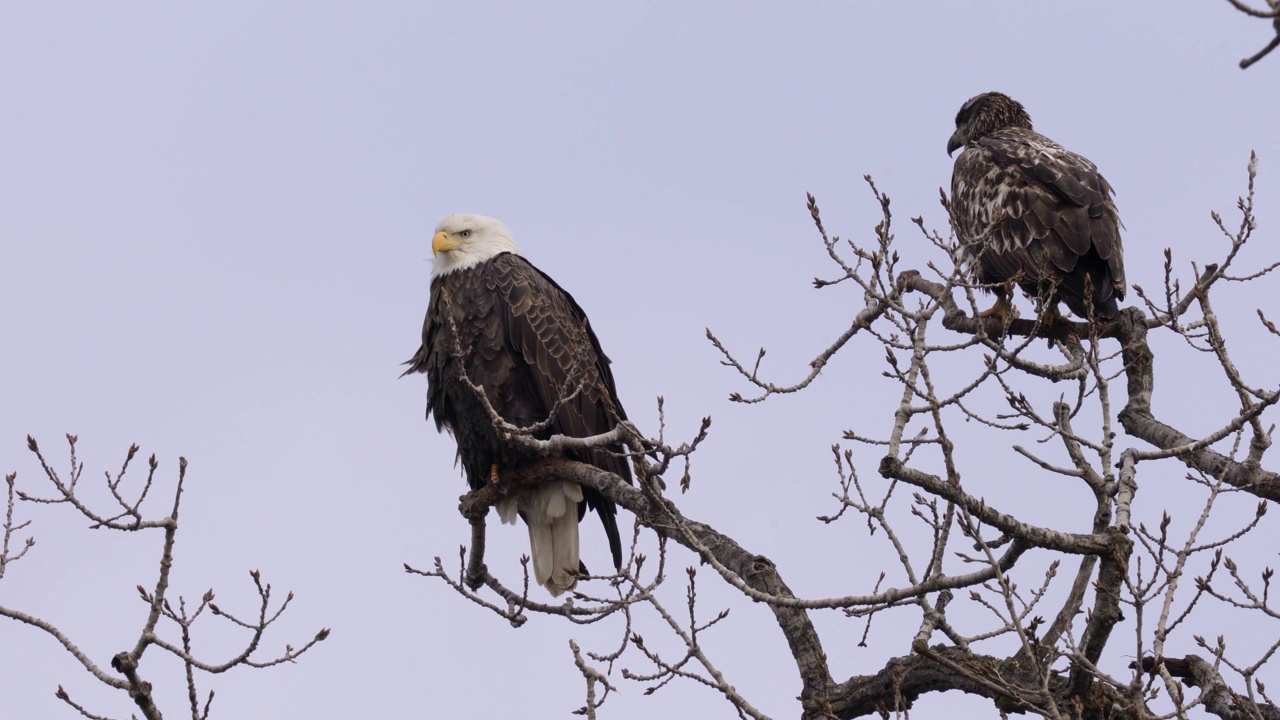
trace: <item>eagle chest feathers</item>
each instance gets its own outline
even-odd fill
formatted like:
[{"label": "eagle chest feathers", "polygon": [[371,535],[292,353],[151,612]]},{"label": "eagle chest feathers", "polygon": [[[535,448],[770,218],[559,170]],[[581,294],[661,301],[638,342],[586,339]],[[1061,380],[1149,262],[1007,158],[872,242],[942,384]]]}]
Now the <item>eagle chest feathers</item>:
[{"label": "eagle chest feathers", "polygon": [[[472,488],[484,486],[493,463],[508,466],[530,461],[535,457],[501,436],[481,398],[464,378],[484,392],[491,408],[506,422],[517,427],[548,425],[535,436],[550,437],[548,419],[551,406],[544,402],[536,385],[534,368],[546,368],[552,361],[546,343],[536,341],[550,334],[548,315],[555,298],[532,290],[530,284],[542,279],[537,271],[515,256],[502,254],[473,268],[435,278],[424,346],[428,351],[428,412],[434,415],[438,426],[448,428],[458,440],[459,456]],[[558,378],[548,377],[544,382],[552,393],[560,394]],[[521,329],[534,336],[521,343]],[[534,295],[541,295],[543,302],[535,304]]]}]

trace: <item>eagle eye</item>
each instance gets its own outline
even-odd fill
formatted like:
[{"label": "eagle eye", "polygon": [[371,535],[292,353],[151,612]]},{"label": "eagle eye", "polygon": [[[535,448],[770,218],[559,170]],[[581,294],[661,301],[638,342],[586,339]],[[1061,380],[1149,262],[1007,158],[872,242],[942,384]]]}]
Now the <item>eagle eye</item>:
[{"label": "eagle eye", "polygon": [[468,238],[472,234],[472,230],[468,229],[464,229],[458,234],[463,238]]}]

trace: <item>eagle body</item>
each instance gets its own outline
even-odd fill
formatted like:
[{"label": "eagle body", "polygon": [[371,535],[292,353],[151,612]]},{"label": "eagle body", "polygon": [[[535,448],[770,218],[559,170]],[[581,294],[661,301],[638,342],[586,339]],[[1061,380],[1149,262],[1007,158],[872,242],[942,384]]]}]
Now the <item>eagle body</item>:
[{"label": "eagle body", "polygon": [[1001,93],[985,93],[967,101],[956,117],[956,130],[948,145],[948,153],[963,147],[953,169],[951,209],[952,221],[976,283],[995,285],[1012,281],[1033,297],[1047,299],[1051,311],[1060,300],[1082,319],[1114,319],[1126,291],[1120,218],[1112,198],[1113,189],[1092,162],[1032,130],[1030,118],[1020,104]]},{"label": "eagle body", "polygon": [[[409,371],[428,375],[427,414],[441,431],[448,430],[457,442],[457,455],[471,489],[483,488],[500,468],[515,468],[538,460],[540,456],[506,437],[495,424],[490,408],[507,424],[520,428],[538,428],[531,434],[540,440],[556,435],[586,437],[607,432],[625,417],[608,363],[586,316],[573,297],[520,255],[506,228],[495,220],[472,215],[451,215],[440,224],[433,246],[437,253],[421,348],[409,362]],[[621,563],[621,543],[616,521],[616,506],[598,492],[566,480],[515,492],[496,507],[503,522],[514,523],[517,513],[528,525],[535,578],[555,596],[573,587],[580,567],[578,523],[588,507],[596,511],[604,525],[615,567]],[[631,480],[629,465],[617,447],[569,452],[565,455]]]}]

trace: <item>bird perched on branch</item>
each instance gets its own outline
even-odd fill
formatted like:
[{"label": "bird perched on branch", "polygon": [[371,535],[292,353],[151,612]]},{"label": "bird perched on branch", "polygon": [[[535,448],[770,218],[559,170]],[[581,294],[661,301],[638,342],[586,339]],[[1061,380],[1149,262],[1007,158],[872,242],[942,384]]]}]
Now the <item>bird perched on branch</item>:
[{"label": "bird perched on branch", "polygon": [[[422,344],[404,373],[422,372],[428,376],[427,417],[434,417],[438,430],[448,430],[456,440],[458,457],[472,490],[497,481],[501,469],[523,466],[540,458],[537,452],[512,438],[501,424],[525,429],[529,438],[544,439],[557,435],[582,438],[607,433],[625,418],[608,362],[584,312],[568,292],[522,257],[508,229],[498,220],[471,214],[453,214],[440,221],[432,242],[434,258],[429,305],[424,324]],[[496,505],[502,521],[513,524],[518,513],[528,527],[535,580],[556,597],[575,586],[578,573],[586,573],[579,556],[579,521],[590,506],[603,522],[615,568],[622,563],[615,505],[596,490],[565,480],[515,491]],[[565,452],[567,458],[589,463],[631,482],[630,468],[619,444],[603,448]]]},{"label": "bird perched on branch", "polygon": [[953,168],[951,208],[952,221],[975,282],[992,285],[998,302],[982,316],[1003,316],[1010,312],[1009,296],[1002,284],[1016,283],[1030,296],[1046,301],[1048,321],[1058,320],[1057,302],[1064,301],[1073,313],[1086,320],[1112,320],[1118,316],[1118,301],[1124,299],[1126,287],[1120,231],[1122,227],[1112,196],[1113,190],[1091,161],[1066,149],[1032,129],[1031,119],[1021,104],[1002,93],[988,91],[965,102],[956,116],[956,128],[947,145],[948,155],[962,148]]}]

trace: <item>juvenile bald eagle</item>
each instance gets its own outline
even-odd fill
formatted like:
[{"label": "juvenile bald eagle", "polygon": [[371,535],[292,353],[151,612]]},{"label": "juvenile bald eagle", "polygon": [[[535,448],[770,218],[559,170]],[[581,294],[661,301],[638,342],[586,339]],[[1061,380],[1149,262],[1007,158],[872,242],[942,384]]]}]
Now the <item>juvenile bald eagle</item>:
[{"label": "juvenile bald eagle", "polygon": [[[1002,93],[988,92],[969,99],[956,115],[956,128],[947,145],[948,155],[963,147],[953,169],[951,207],[952,221],[976,282],[990,285],[1014,281],[1030,296],[1048,299],[1048,311],[1056,318],[1058,300],[1065,302],[1072,312],[1083,319],[1114,319],[1126,291],[1120,220],[1112,198],[1113,190],[1093,163],[1034,131],[1030,119],[1022,105]],[[1006,292],[996,285],[997,304],[984,315],[1002,315],[1010,309]]]},{"label": "juvenile bald eagle", "polygon": [[[424,372],[428,378],[427,417],[434,417],[438,431],[447,429],[457,441],[457,454],[471,488],[478,489],[497,477],[498,469],[517,467],[538,457],[502,436],[479,395],[462,378],[481,388],[493,409],[509,424],[522,428],[539,427],[533,436],[544,439],[553,435],[585,437],[607,432],[625,418],[609,365],[586,316],[571,295],[521,256],[509,230],[497,220],[468,213],[446,216],[437,227],[431,246],[435,259],[421,347],[409,362],[409,372]],[[578,523],[588,506],[596,511],[604,526],[615,567],[621,564],[621,545],[614,504],[597,491],[566,480],[515,493],[496,505],[502,522],[514,524],[517,513],[528,526],[535,580],[557,596],[576,585],[575,572],[586,571],[579,559]],[[566,453],[569,458],[585,462],[632,481],[628,464],[618,447]]]}]

